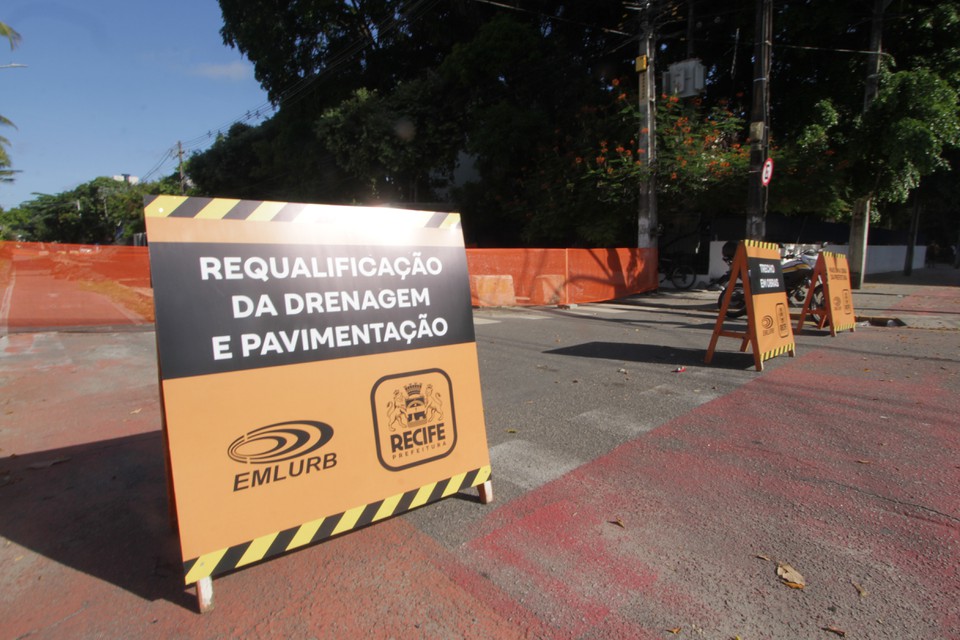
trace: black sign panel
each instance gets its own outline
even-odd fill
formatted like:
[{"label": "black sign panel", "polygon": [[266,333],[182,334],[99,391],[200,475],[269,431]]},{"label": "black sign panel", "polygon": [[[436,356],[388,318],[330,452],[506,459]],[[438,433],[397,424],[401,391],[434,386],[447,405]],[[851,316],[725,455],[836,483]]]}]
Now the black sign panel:
[{"label": "black sign panel", "polygon": [[164,379],[175,378],[474,342],[466,260],[462,247],[388,247],[207,243],[155,243],[150,245],[152,269],[166,276],[155,281],[156,323],[174,349],[161,349],[160,358]]},{"label": "black sign panel", "polygon": [[780,261],[772,259],[748,257],[747,261],[752,295],[759,295],[769,293],[785,292],[785,286]]}]

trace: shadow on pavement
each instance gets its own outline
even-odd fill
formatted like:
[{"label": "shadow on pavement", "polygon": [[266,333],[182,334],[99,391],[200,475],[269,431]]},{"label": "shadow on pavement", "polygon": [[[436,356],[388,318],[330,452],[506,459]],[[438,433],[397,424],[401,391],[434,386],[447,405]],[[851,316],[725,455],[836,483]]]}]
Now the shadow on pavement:
[{"label": "shadow on pavement", "polygon": [[[711,314],[716,316],[718,307],[715,301],[704,301],[684,299],[680,302],[676,300],[664,299],[659,300],[640,296],[635,296],[614,301],[618,304],[643,308],[660,309],[670,311],[697,311]],[[685,304],[685,302],[690,302],[690,304]]]},{"label": "shadow on pavement", "polygon": [[[754,365],[752,351],[741,352],[722,348],[723,344],[718,345],[711,363],[705,365],[706,347],[702,349],[694,349],[644,344],[613,342],[589,342],[544,352],[549,354],[625,361],[655,363],[669,363],[681,366],[709,366],[715,368],[737,370],[753,369]],[[736,350],[739,346],[736,340],[728,340],[726,344]]]},{"label": "shadow on pavement", "polygon": [[195,599],[184,590],[177,537],[169,522],[162,436],[156,432],[0,459],[0,536],[63,565],[98,578],[148,600],[164,599],[188,608],[195,607]]}]

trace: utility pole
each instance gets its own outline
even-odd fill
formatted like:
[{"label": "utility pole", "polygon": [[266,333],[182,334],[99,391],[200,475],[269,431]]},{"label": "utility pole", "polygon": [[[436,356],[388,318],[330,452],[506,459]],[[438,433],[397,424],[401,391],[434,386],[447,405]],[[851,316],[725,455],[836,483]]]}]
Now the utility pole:
[{"label": "utility pole", "polygon": [[652,2],[648,0],[641,9],[640,52],[635,64],[639,79],[639,107],[640,117],[638,137],[638,152],[647,164],[647,176],[640,181],[638,199],[638,248],[657,248],[657,210],[655,170],[656,166],[655,122],[656,105],[655,62],[655,38],[650,14]]},{"label": "utility pole", "polygon": [[[849,259],[851,286],[852,289],[860,289],[864,281],[868,238],[872,204],[872,197],[866,196],[855,200],[851,218],[849,245]],[[867,111],[878,94],[880,65],[882,46],[883,13],[893,0],[875,0],[871,23],[870,44],[870,55],[868,59],[863,111]]]},{"label": "utility pole", "polygon": [[185,195],[186,187],[186,178],[184,168],[182,143],[178,140],[177,146],[177,150],[179,169],[179,175],[180,191],[181,195]]},{"label": "utility pole", "polygon": [[769,81],[772,41],[772,0],[756,0],[755,46],[754,51],[754,78],[752,92],[751,122],[749,134],[751,142],[747,204],[746,239],[763,240],[765,236],[765,217],[767,205],[767,187],[763,184],[762,171],[769,152]]}]

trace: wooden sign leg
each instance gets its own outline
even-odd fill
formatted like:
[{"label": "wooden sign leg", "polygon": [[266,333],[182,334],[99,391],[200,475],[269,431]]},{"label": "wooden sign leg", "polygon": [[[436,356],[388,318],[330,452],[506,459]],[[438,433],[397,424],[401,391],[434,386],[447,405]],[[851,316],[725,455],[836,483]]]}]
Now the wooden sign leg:
[{"label": "wooden sign leg", "polygon": [[196,584],[198,607],[201,614],[203,614],[213,610],[214,606],[213,593],[212,578],[208,576],[199,580]]},{"label": "wooden sign leg", "polygon": [[492,480],[488,480],[477,487],[481,504],[490,504],[493,500]]},{"label": "wooden sign leg", "polygon": [[754,336],[748,340],[745,339],[744,344],[751,343],[752,345],[755,368],[757,372],[763,371],[763,360],[762,355],[759,349],[758,341]]}]

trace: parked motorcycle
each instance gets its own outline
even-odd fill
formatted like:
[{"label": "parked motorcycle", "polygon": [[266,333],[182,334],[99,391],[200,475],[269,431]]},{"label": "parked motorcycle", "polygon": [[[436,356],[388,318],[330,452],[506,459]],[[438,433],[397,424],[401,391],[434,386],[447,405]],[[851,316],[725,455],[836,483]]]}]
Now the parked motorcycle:
[{"label": "parked motorcycle", "polygon": [[[814,250],[808,250],[800,254],[786,254],[781,259],[781,267],[788,304],[795,307],[802,307],[807,298],[819,252]],[[722,308],[723,300],[730,283],[730,268],[739,243],[730,240],[722,246],[722,257],[728,268],[727,273],[719,281],[723,286],[717,301],[718,308]],[[734,285],[726,315],[730,318],[739,318],[747,313],[746,301],[742,283],[738,280]],[[823,286],[819,284],[815,287],[810,309],[822,308],[824,304]]]},{"label": "parked motorcycle", "polygon": [[[789,304],[793,306],[803,306],[806,300],[811,282],[813,271],[818,259],[819,252],[811,249],[799,254],[785,254],[781,260],[781,270],[784,278],[784,282]],[[810,304],[816,309],[822,302],[822,287],[818,284],[820,300],[818,304],[816,289],[814,299]]]}]

